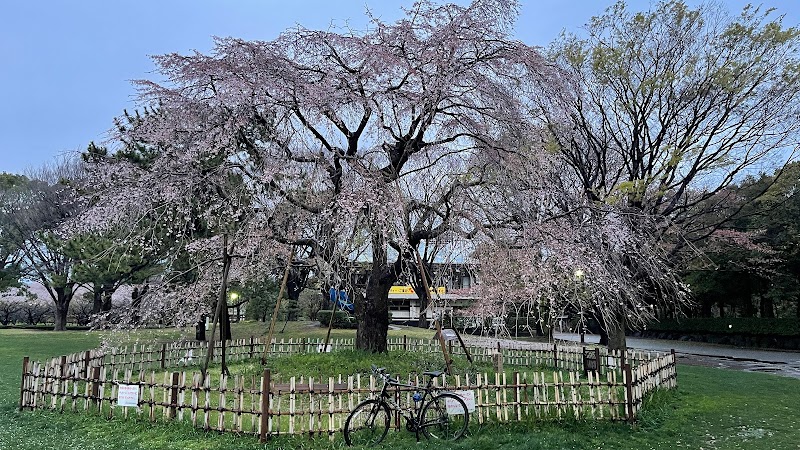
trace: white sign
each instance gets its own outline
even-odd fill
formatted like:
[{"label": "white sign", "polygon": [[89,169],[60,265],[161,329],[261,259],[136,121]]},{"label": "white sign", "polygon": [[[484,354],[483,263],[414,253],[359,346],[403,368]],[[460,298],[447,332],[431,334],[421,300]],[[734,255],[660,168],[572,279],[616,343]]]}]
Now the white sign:
[{"label": "white sign", "polygon": [[320,353],[330,353],[332,348],[332,344],[328,344],[327,346],[324,344],[318,344],[317,351]]},{"label": "white sign", "polygon": [[[459,396],[463,400],[468,412],[471,413],[475,411],[475,396],[474,391],[470,390],[461,390],[459,391],[453,391],[452,393]],[[463,411],[460,406],[454,399],[446,398],[446,404],[447,412],[451,414],[457,414]]]},{"label": "white sign", "polygon": [[139,385],[122,385],[122,384],[118,386],[117,399],[117,405],[123,407],[138,407],[139,393]]}]

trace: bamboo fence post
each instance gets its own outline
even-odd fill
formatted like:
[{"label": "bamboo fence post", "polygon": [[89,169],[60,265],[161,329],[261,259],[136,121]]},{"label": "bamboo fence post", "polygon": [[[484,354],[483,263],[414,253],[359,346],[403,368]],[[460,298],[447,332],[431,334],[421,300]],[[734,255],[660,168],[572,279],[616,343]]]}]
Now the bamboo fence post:
[{"label": "bamboo fence post", "polygon": [[668,387],[677,387],[677,381],[676,358],[676,354],[675,349],[671,349],[670,353],[672,358],[671,358],[669,375],[671,376],[671,381]]},{"label": "bamboo fence post", "polygon": [[86,371],[87,375],[88,375],[88,369],[90,361],[90,353],[89,351],[85,351],[83,355],[83,370]]},{"label": "bamboo fence post", "polygon": [[334,398],[334,378],[329,376],[328,389],[328,404],[329,410],[328,425],[328,429],[329,441],[334,439],[335,426],[334,428],[334,413],[335,409],[334,407],[335,403]]},{"label": "bamboo fence post", "polygon": [[205,430],[210,430],[210,413],[211,409],[210,390],[210,376],[206,376],[203,380],[204,404],[203,413],[204,411],[203,424]]},{"label": "bamboo fence post", "polygon": [[187,386],[186,382],[187,378],[187,371],[181,371],[179,377],[179,388],[177,397],[178,401],[177,416],[179,421],[184,421],[184,412],[186,404],[186,391]]},{"label": "bamboo fence post", "polygon": [[21,380],[20,391],[19,410],[22,411],[23,407],[27,405],[23,398],[26,396],[26,382],[29,359],[28,355],[23,358],[22,369],[22,376]]},{"label": "bamboo fence post", "polygon": [[558,369],[558,348],[557,344],[554,344],[553,347],[553,358],[554,366],[552,366],[556,369]]},{"label": "bamboo fence post", "polygon": [[521,388],[520,375],[518,371],[514,372],[515,397],[514,401],[515,405],[516,420],[520,422],[522,417],[521,408],[521,401],[522,403],[521,394]]},{"label": "bamboo fence post", "polygon": [[264,369],[261,381],[261,413],[260,420],[259,439],[261,443],[266,442],[269,437],[268,429],[267,428],[269,423],[270,409],[271,374],[269,369]]},{"label": "bamboo fence post", "polygon": [[166,343],[165,343],[161,345],[160,354],[160,368],[163,369],[165,368],[166,352]]},{"label": "bamboo fence post", "polygon": [[103,407],[103,403],[105,399],[105,392],[106,372],[105,367],[99,367],[99,381],[98,398],[99,396],[98,403],[98,412],[102,414]]},{"label": "bamboo fence post", "polygon": [[225,427],[225,413],[227,404],[226,399],[226,395],[228,376],[223,373],[220,378],[218,412],[219,410],[217,425],[218,431],[224,431]]},{"label": "bamboo fence post", "polygon": [[65,407],[68,394],[70,379],[69,373],[70,369],[66,362],[67,359],[66,356],[62,356],[63,363],[61,372],[64,378],[59,408],[59,412],[63,412]]},{"label": "bamboo fence post", "polygon": [[100,367],[93,367],[91,373],[91,385],[90,402],[93,407],[95,407],[99,404],[98,399],[99,394],[100,390],[100,380],[99,382],[100,374]]},{"label": "bamboo fence post", "polygon": [[309,409],[309,416],[308,427],[309,437],[313,436],[314,429],[315,425],[315,420],[314,397],[315,393],[314,388],[314,377],[308,377],[308,387]]},{"label": "bamboo fence post", "polygon": [[167,413],[167,418],[172,419],[176,417],[177,406],[178,400],[178,385],[179,381],[180,373],[176,372],[171,372],[171,381],[169,391],[168,403],[169,405]]},{"label": "bamboo fence post", "polygon": [[236,431],[240,433],[243,431],[243,424],[242,413],[244,409],[244,377],[236,375],[235,379],[236,393],[236,402],[238,403],[238,407],[236,409]]},{"label": "bamboo fence post", "polygon": [[200,388],[200,381],[196,372],[193,372],[192,381],[192,388],[191,411],[191,418],[192,426],[195,427],[197,426],[197,420],[198,398],[198,392]]}]

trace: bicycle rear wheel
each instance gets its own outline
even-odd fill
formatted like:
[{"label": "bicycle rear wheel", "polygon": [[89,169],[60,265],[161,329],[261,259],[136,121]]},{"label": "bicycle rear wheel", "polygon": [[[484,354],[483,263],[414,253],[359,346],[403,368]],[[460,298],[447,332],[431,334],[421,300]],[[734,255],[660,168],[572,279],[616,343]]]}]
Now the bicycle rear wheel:
[{"label": "bicycle rear wheel", "polygon": [[390,424],[390,413],[388,405],[384,402],[374,399],[370,399],[364,401],[357,405],[347,418],[344,427],[344,436],[346,444],[350,446],[356,445],[363,446],[375,445],[381,442],[385,437],[388,431]]},{"label": "bicycle rear wheel", "polygon": [[424,407],[421,414],[420,422],[420,429],[427,438],[431,438],[445,440],[456,440],[463,436],[466,432],[469,421],[469,415],[465,402],[458,396],[451,393],[442,393],[429,401]]}]

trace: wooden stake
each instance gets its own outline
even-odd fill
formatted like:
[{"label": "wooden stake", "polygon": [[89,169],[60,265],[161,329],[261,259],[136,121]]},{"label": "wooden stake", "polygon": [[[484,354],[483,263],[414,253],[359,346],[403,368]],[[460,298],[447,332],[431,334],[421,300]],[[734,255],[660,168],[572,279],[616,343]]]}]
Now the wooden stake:
[{"label": "wooden stake", "polygon": [[[446,372],[449,376],[451,373],[451,367],[452,361],[448,352],[446,343],[442,331],[441,320],[436,316],[434,322],[436,327],[438,339],[440,344],[446,367]],[[432,300],[430,296],[430,289],[427,280],[427,275],[424,266],[423,266],[421,257],[416,247],[414,250],[422,281],[424,294],[427,298],[427,303],[430,307]]]},{"label": "wooden stake", "polygon": [[266,363],[268,353],[271,347],[271,342],[274,331],[276,321],[282,298],[286,288],[288,277],[293,258],[293,247],[290,248],[288,260],[275,306],[268,331],[267,338],[265,345],[264,354],[262,358],[262,364]]},{"label": "wooden stake", "polygon": [[625,364],[623,367],[625,383],[627,405],[627,418],[628,422],[633,422],[635,417],[633,409],[634,407],[634,401],[632,395],[632,375],[631,368],[629,364]]},{"label": "wooden stake", "polygon": [[[217,306],[212,324],[211,339],[208,341],[206,358],[201,371],[203,377],[205,380],[209,363],[213,356],[216,328],[222,314],[222,307],[227,308],[227,301],[226,297],[227,291],[227,283],[231,262],[231,257],[227,246],[228,238],[227,234],[223,234],[223,277],[219,295],[217,301]],[[222,373],[227,373],[227,367],[223,358],[222,365]],[[221,342],[224,349],[225,341],[224,334],[221,332]]]},{"label": "wooden stake", "polygon": [[271,385],[271,374],[270,370],[266,369],[263,372],[261,383],[261,408],[260,427],[259,434],[260,442],[263,443],[270,437],[267,429],[270,412],[269,404]]},{"label": "wooden stake", "polygon": [[467,359],[470,363],[473,363],[473,360],[471,354],[462,338],[456,329],[454,327],[453,331],[454,331],[463,350]]}]

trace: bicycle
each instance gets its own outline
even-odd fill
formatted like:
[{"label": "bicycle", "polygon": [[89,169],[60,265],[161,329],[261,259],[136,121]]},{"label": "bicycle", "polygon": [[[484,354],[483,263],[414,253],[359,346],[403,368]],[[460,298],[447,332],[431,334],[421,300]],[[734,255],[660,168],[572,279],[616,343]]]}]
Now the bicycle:
[{"label": "bicycle", "polygon": [[[406,421],[406,430],[414,432],[418,442],[421,434],[428,439],[456,440],[464,435],[468,426],[469,416],[465,402],[457,395],[451,392],[442,392],[438,393],[433,390],[433,380],[443,375],[444,371],[424,372],[422,375],[430,377],[423,389],[419,384],[403,383],[386,373],[386,369],[372,366],[373,373],[381,377],[383,384],[379,396],[361,402],[349,413],[344,426],[344,437],[347,445],[376,445],[384,439],[389,429],[393,411],[399,413]],[[388,387],[405,387],[414,389],[413,399],[414,407],[404,408],[393,402],[388,391]]]}]

